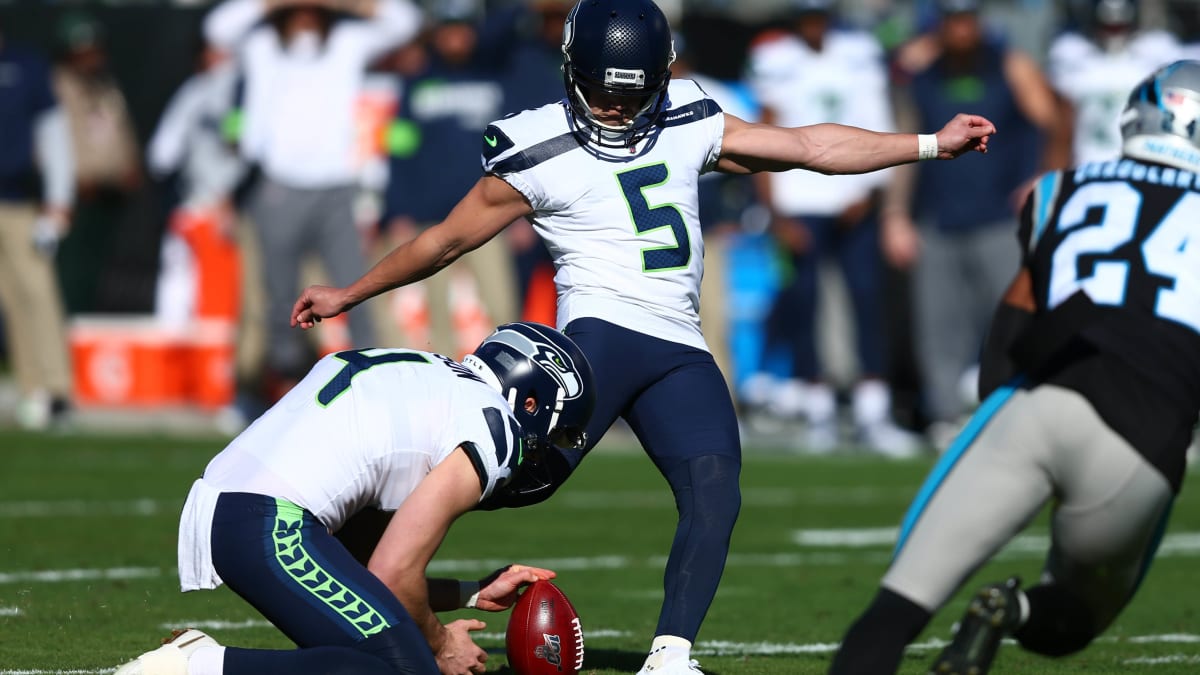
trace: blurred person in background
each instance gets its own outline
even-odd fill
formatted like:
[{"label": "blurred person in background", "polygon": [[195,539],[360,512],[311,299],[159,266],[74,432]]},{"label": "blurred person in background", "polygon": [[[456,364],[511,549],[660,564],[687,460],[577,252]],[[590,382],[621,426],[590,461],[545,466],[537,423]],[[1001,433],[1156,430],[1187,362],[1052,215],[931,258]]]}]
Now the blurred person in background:
[{"label": "blurred person in background", "polygon": [[986,152],[994,127],[984,118],[960,113],[935,134],[888,134],[833,123],[793,129],[747,122],[727,113],[692,80],[670,78],[675,53],[670,24],[652,0],[581,0],[570,12],[563,30],[564,93],[541,107],[499,119],[486,126],[471,155],[481,158],[483,173],[443,220],[394,250],[349,287],[309,286],[293,307],[293,324],[307,330],[384,292],[428,278],[495,237],[519,217],[529,217],[555,257],[559,328],[581,346],[597,377],[597,406],[587,431],[588,444],[552,467],[555,474],[569,475],[619,418],[626,421],[671,489],[679,516],[664,573],[663,604],[641,675],[691,675],[700,671],[690,651],[719,586],[740,506],[741,439],[730,392],[701,331],[698,309],[704,262],[697,193],[700,174],[714,171],[739,174],[804,167],[827,173],[858,173],[923,159],[951,159],[969,151]]},{"label": "blurred person in background", "polygon": [[4,311],[8,357],[20,394],[16,416],[19,426],[36,430],[66,421],[70,408],[72,380],[61,296],[54,265],[57,245],[70,228],[75,186],[72,146],[66,118],[56,99],[49,63],[37,52],[9,42],[0,31],[0,304]]},{"label": "blurred person in background", "polygon": [[[777,295],[766,328],[767,343],[790,353],[790,368],[783,382],[775,383],[765,369],[745,381],[743,395],[750,406],[766,405],[773,414],[787,418],[802,418],[806,423],[805,448],[813,452],[830,452],[841,443],[835,389],[826,379],[817,351],[817,316],[819,267],[824,256],[836,256],[852,302],[855,343],[860,375],[851,395],[856,442],[884,455],[907,458],[918,451],[917,437],[892,423],[890,390],[883,378],[885,346],[880,284],[882,273],[878,217],[879,195],[890,174],[881,172],[851,176],[829,176],[798,170],[755,176],[760,201],[769,208],[777,244],[791,262],[790,279]],[[790,127],[829,122],[886,130],[895,128],[882,47],[869,32],[836,26],[835,0],[792,0],[791,31],[767,35],[751,49],[749,70],[753,88],[763,106],[764,121]],[[944,111],[921,119],[923,125]]]},{"label": "blurred person in background", "polygon": [[897,59],[909,81],[900,92],[898,120],[902,129],[922,128],[953,110],[971,110],[992,120],[1004,131],[1006,142],[995,147],[986,162],[972,156],[952,166],[932,162],[896,169],[885,195],[882,218],[882,241],[884,253],[896,267],[913,269],[915,343],[922,376],[929,440],[940,450],[946,447],[972,403],[964,394],[963,379],[971,379],[991,310],[1006,286],[1018,252],[1009,244],[1016,227],[1016,210],[1039,166],[1058,166],[1043,140],[1059,133],[1057,101],[1038,65],[1028,56],[985,35],[977,0],[939,0],[940,19],[933,32],[900,49]]},{"label": "blurred person in background", "polygon": [[1139,31],[1139,3],[1135,0],[1081,0],[1073,4],[1079,7],[1079,25],[1061,34],[1050,44],[1047,68],[1051,83],[1062,104],[1061,119],[1066,127],[1060,135],[1071,147],[1067,161],[1076,164],[1110,159],[1120,154],[1121,142],[1119,116],[1131,88],[1155,69],[1182,57],[1182,47],[1175,36],[1164,30]]},{"label": "blurred person in background", "polygon": [[[225,133],[239,77],[228,54],[202,41],[196,57],[196,72],[182,84],[169,101],[147,146],[147,166],[155,179],[173,184],[177,192],[162,243],[159,277],[156,289],[155,314],[163,325],[185,332],[200,348],[192,350],[196,358],[190,358],[189,395],[207,408],[231,403],[233,378],[232,346],[239,316],[241,288],[241,266],[234,231],[233,193],[244,173],[244,165]],[[213,362],[202,355],[213,353],[215,348],[219,361]]]},{"label": "blurred person in background", "polygon": [[55,89],[68,120],[74,152],[77,197],[71,229],[59,252],[59,274],[67,310],[71,314],[97,311],[108,302],[100,298],[101,280],[112,263],[117,235],[145,184],[139,144],[125,96],[110,67],[104,27],[96,19],[84,13],[70,12],[62,16],[58,28],[58,58],[55,73]]},{"label": "blurred person in background", "polygon": [[[288,310],[299,285],[299,268],[306,254],[319,254],[326,274],[334,283],[351,281],[366,268],[363,240],[355,226],[354,207],[359,175],[355,160],[355,106],[368,65],[379,56],[411,39],[420,27],[420,12],[406,0],[226,0],[207,16],[204,26],[206,40],[217,49],[234,54],[245,81],[238,143],[241,157],[258,171],[246,199],[246,211],[257,233],[261,275],[266,297],[265,379],[268,399],[274,400],[308,370],[312,357],[304,337],[288,329]],[[349,319],[350,341],[364,347],[376,343],[371,314],[364,312]]]},{"label": "blurred person in background", "polygon": [[[409,125],[414,141],[404,152],[393,154],[389,166],[382,221],[392,248],[414,238],[421,231],[445,218],[458,200],[480,177],[478,158],[480,135],[491,121],[503,115],[505,96],[499,69],[489,55],[478,48],[483,8],[477,0],[442,0],[429,7],[433,24],[426,38],[426,67],[407,80],[397,117]],[[520,318],[513,257],[503,238],[498,238],[464,258],[490,323],[502,323]],[[412,345],[454,357],[470,349],[470,336],[461,334],[454,320],[451,274],[424,279],[429,326],[429,345]]]},{"label": "blurred person in background", "polygon": [[[510,114],[538,107],[562,95],[562,32],[565,19],[574,2],[570,0],[526,0],[522,7],[509,17],[512,33],[503,45],[497,45],[504,62],[503,86],[504,90],[503,112]],[[528,220],[520,219],[507,229],[504,235],[512,252],[517,282],[517,291],[523,318],[553,324],[555,311],[552,257]]]}]

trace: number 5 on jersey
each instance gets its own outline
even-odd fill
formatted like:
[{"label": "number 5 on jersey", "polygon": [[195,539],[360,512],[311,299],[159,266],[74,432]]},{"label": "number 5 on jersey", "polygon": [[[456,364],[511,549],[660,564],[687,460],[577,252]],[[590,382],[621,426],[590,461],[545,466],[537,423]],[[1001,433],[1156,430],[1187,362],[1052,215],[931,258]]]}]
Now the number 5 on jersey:
[{"label": "number 5 on jersey", "polygon": [[687,268],[690,262],[691,247],[690,238],[682,214],[674,204],[650,205],[646,197],[645,190],[665,184],[670,177],[665,161],[616,173],[617,178],[628,206],[631,219],[639,236],[668,227],[674,233],[675,246],[655,246],[643,248],[641,252],[643,272],[659,272]]}]

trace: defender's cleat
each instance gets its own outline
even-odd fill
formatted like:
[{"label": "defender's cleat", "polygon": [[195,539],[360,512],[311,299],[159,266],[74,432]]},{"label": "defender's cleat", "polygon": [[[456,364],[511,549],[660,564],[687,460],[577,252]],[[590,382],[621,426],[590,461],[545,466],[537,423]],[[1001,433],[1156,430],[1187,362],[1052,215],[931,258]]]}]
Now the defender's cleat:
[{"label": "defender's cleat", "polygon": [[1018,596],[1020,580],[1014,576],[1005,582],[989,585],[981,589],[971,601],[952,642],[942,651],[929,672],[935,675],[984,675],[988,672],[1003,638],[1020,625],[1021,604]]},{"label": "defender's cleat", "polygon": [[191,628],[183,630],[173,630],[171,636],[162,640],[162,647],[146,653],[118,668],[113,675],[187,675],[188,659],[193,652],[202,647],[209,646],[217,647],[221,646],[214,639],[201,631]]}]

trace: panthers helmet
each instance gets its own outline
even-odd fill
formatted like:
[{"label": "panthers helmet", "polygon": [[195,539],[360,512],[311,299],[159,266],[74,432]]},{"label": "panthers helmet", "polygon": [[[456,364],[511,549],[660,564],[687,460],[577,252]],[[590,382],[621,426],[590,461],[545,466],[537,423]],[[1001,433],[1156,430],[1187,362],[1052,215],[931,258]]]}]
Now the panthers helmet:
[{"label": "panthers helmet", "polygon": [[[664,108],[671,65],[676,58],[671,29],[661,9],[651,0],[579,0],[565,19],[562,44],[563,60],[562,70],[568,103],[578,129],[587,133],[588,140],[610,147],[628,146],[647,133]],[[588,98],[597,92],[631,101],[637,112],[625,122],[616,124],[600,121],[592,112]]]},{"label": "panthers helmet", "polygon": [[523,432],[523,449],[521,463],[507,484],[499,488],[491,507],[522,505],[513,499],[528,499],[540,493],[544,496],[523,503],[535,503],[548,496],[571,471],[561,471],[562,451],[584,451],[587,443],[586,428],[595,405],[594,375],[584,354],[570,338],[551,327],[531,322],[515,322],[502,325],[461,361],[501,393],[507,400]]},{"label": "panthers helmet", "polygon": [[1121,130],[1123,141],[1123,152],[1126,156],[1172,166],[1191,171],[1200,171],[1200,61],[1182,60],[1162,67],[1135,87],[1121,116]]}]

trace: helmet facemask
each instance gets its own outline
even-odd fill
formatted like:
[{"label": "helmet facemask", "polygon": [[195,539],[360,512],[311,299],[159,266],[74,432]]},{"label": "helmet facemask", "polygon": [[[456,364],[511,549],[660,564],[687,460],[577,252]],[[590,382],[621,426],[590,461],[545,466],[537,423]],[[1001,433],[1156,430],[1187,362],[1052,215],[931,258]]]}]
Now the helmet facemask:
[{"label": "helmet facemask", "polygon": [[[605,82],[590,81],[572,68],[569,55],[564,50],[566,61],[563,67],[565,86],[568,93],[568,102],[577,126],[588,132],[589,140],[605,147],[627,147],[633,145],[647,134],[665,109],[666,91],[670,76],[669,71],[662,75],[659,84],[649,89],[644,86],[646,75],[640,70],[606,69]],[[625,110],[635,110],[632,114],[626,112],[627,120],[622,123],[607,123],[597,118],[592,109],[591,99],[597,94],[619,100],[628,100],[629,104],[620,106]],[[622,80],[636,83],[631,86],[621,86]],[[670,60],[674,62],[674,49]]]}]

